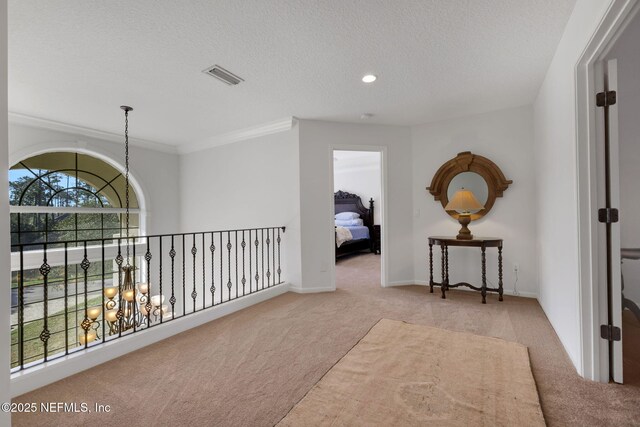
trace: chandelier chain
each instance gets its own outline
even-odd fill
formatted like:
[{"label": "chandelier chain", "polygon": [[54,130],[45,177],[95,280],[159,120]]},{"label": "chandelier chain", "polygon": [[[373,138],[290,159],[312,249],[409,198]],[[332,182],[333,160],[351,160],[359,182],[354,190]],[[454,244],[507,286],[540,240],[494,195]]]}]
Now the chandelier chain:
[{"label": "chandelier chain", "polygon": [[128,128],[128,110],[125,110],[125,201],[126,205],[125,214],[126,245],[126,258],[127,262],[126,265],[130,267],[129,258],[129,237],[130,219],[129,210],[130,206],[129,189],[129,151]]}]

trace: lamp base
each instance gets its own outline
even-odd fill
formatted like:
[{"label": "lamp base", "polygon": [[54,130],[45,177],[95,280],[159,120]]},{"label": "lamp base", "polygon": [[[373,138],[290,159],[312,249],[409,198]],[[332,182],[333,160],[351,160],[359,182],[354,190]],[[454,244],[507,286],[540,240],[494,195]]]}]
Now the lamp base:
[{"label": "lamp base", "polygon": [[462,226],[456,238],[456,239],[461,240],[472,240],[473,236],[469,230],[468,226],[471,221],[469,214],[460,214],[458,218],[459,222]]}]

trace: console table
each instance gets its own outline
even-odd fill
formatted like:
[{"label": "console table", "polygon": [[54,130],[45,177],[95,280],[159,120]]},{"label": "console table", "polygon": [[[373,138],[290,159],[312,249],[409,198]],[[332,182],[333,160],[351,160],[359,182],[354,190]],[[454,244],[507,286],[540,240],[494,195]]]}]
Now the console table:
[{"label": "console table", "polygon": [[[498,238],[486,238],[478,237],[471,240],[461,240],[454,237],[436,236],[428,237],[429,247],[429,251],[430,293],[433,293],[433,286],[441,286],[442,298],[446,298],[446,290],[457,287],[464,286],[481,292],[482,298],[482,303],[486,305],[486,294],[488,291],[493,292],[497,292],[499,296],[499,301],[503,301],[503,291],[502,256],[503,240]],[[478,287],[465,282],[461,282],[454,284],[450,284],[449,279],[449,264],[448,247],[479,247],[481,250],[482,286]],[[486,248],[491,248],[496,247],[498,251],[498,288],[488,288],[486,284]],[[441,282],[434,282],[433,275],[433,245],[439,245],[441,249],[441,267],[442,275]]]}]

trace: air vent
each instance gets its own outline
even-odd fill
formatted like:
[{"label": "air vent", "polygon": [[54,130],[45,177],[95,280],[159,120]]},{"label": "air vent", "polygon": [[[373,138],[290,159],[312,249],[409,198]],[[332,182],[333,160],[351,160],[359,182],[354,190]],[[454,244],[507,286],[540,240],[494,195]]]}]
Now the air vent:
[{"label": "air vent", "polygon": [[236,75],[223,68],[218,65],[213,66],[208,68],[202,71],[205,73],[220,80],[229,85],[236,85],[245,80]]}]

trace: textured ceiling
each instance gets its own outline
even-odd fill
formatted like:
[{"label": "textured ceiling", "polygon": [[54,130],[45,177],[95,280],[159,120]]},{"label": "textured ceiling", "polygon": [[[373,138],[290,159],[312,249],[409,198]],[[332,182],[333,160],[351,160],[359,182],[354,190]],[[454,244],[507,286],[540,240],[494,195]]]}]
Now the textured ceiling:
[{"label": "textured ceiling", "polygon": [[[131,136],[176,145],[199,143],[217,135],[291,116],[359,123],[362,112],[376,115],[366,123],[409,125],[532,103],[576,0],[286,0],[193,0],[185,1],[163,0],[9,0],[9,109],[13,112],[109,132],[122,132],[121,104],[132,104]],[[245,79],[238,87],[228,86],[200,72],[212,64],[219,64]],[[360,80],[365,73],[376,73],[378,81],[368,86]]]}]

